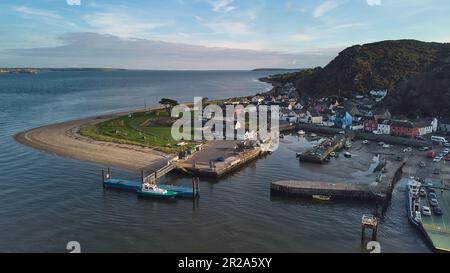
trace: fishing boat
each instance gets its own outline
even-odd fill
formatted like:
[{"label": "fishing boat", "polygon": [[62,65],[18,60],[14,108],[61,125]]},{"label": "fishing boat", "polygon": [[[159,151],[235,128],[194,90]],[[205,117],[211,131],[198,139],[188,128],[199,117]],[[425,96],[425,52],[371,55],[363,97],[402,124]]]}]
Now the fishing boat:
[{"label": "fishing boat", "polygon": [[141,188],[137,191],[138,195],[138,196],[143,197],[161,199],[169,199],[177,197],[177,193],[173,191],[169,191],[164,189],[162,189],[155,185],[146,183],[147,184],[143,184]]},{"label": "fishing boat", "polygon": [[304,136],[306,134],[305,131],[301,130],[299,132],[298,130],[298,134],[301,136]]},{"label": "fishing boat", "polygon": [[330,201],[331,197],[332,196],[320,195],[313,195],[313,197],[312,195],[313,199],[324,201]]}]

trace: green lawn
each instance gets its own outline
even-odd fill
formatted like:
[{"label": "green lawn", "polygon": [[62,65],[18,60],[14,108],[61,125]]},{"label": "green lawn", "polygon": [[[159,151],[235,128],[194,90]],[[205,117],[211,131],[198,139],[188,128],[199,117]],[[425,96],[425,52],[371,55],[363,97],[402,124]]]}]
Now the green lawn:
[{"label": "green lawn", "polygon": [[177,153],[191,148],[196,144],[186,141],[187,145],[181,146],[176,145],[180,142],[174,140],[171,135],[171,126],[173,122],[168,113],[164,111],[154,111],[145,113],[134,113],[130,116],[124,116],[94,125],[88,125],[81,128],[80,133],[85,136],[101,141],[137,145],[145,147],[150,147],[165,153]]}]

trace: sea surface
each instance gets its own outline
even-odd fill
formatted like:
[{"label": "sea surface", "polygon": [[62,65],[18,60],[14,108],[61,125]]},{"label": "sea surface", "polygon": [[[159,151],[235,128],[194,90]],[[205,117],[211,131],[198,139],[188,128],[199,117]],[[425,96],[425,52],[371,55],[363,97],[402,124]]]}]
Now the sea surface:
[{"label": "sea surface", "polygon": [[[192,101],[195,95],[216,99],[253,94],[269,90],[270,86],[256,79],[278,71],[248,72],[244,71],[178,72],[156,71],[59,71],[35,74],[0,75],[0,252],[68,252],[65,247],[69,241],[79,241],[82,252],[367,252],[361,241],[361,215],[375,212],[375,206],[361,203],[334,202],[322,203],[308,200],[271,197],[269,184],[273,181],[305,177],[319,179],[330,176],[316,166],[305,173],[294,154],[310,144],[294,136],[288,136],[283,140],[279,150],[222,179],[201,182],[201,196],[197,203],[189,199],[166,202],[138,199],[134,193],[103,189],[101,183],[101,170],[104,166],[65,158],[31,149],[15,142],[13,138],[15,134],[34,127],[68,120],[155,105],[163,96],[185,102]],[[384,212],[378,238],[383,252],[426,252],[430,251],[414,228],[407,222],[404,183],[402,180],[394,191],[393,199]],[[114,169],[114,177],[138,179],[140,174]],[[178,178],[170,175],[162,179],[169,182],[190,185],[190,178]]]}]

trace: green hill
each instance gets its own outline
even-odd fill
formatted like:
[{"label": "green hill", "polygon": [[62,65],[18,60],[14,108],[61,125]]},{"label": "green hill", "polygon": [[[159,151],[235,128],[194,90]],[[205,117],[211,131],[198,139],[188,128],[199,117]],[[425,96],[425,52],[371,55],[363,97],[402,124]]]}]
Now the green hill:
[{"label": "green hill", "polygon": [[[272,76],[269,80],[282,83],[292,82],[301,95],[316,97],[330,96],[334,95],[349,96],[357,94],[364,94],[373,89],[389,89],[389,94],[386,102],[392,107],[393,112],[402,111],[406,115],[425,114],[448,114],[448,110],[443,109],[450,106],[449,101],[442,96],[447,97],[449,85],[448,78],[448,68],[450,57],[450,43],[430,43],[413,40],[398,40],[396,41],[385,41],[362,45],[353,46],[344,50],[324,68],[318,68],[285,75]],[[432,105],[435,99],[442,100],[432,109]],[[422,105],[421,99],[426,99],[429,103]]]}]

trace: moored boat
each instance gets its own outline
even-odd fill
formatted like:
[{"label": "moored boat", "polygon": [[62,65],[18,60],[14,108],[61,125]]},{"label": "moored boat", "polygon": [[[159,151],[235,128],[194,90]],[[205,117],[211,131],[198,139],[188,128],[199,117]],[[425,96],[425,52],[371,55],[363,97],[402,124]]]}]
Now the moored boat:
[{"label": "moored boat", "polygon": [[298,130],[298,134],[301,136],[304,136],[306,134],[305,131],[301,130],[299,132]]},{"label": "moored boat", "polygon": [[332,196],[320,195],[313,195],[313,197],[312,195],[313,199],[324,201],[330,201],[331,197]]},{"label": "moored boat", "polygon": [[192,197],[194,196],[194,192],[192,187],[179,186],[175,185],[159,184],[158,183],[158,188],[169,191],[176,192],[178,197]]},{"label": "moored boat", "polygon": [[177,197],[177,193],[173,191],[169,191],[164,189],[159,188],[158,186],[146,183],[142,185],[142,186],[137,192],[140,197],[154,198],[159,199],[169,199]]}]

